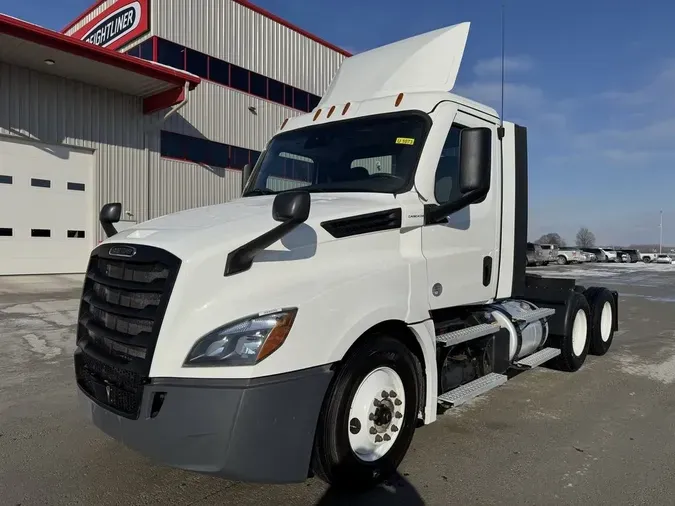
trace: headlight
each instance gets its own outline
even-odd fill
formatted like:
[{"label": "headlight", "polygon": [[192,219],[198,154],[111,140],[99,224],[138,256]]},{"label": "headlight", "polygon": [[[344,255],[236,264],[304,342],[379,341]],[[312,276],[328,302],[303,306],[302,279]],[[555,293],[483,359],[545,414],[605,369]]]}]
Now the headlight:
[{"label": "headlight", "polygon": [[291,328],[298,310],[294,308],[250,316],[227,324],[209,333],[198,340],[183,363],[187,366],[242,366],[256,364],[277,350],[284,342]]}]

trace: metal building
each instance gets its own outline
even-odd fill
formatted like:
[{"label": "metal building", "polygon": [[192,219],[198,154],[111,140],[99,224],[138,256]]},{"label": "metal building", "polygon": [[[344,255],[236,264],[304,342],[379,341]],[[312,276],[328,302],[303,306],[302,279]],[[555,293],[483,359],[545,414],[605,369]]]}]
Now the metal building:
[{"label": "metal building", "polygon": [[105,202],[118,201],[123,204],[123,221],[118,228],[180,210],[224,202],[240,195],[242,166],[254,162],[285,118],[312,110],[348,53],[243,0],[101,0],[63,30],[62,35],[0,14],[0,259],[0,274],[84,272],[89,251],[104,236],[97,222],[97,211]]}]

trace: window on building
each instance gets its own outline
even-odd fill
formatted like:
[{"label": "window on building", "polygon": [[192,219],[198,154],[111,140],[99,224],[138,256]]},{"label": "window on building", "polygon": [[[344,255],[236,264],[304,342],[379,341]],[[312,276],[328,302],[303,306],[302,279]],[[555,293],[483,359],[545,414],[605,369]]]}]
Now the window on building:
[{"label": "window on building", "polygon": [[244,165],[249,164],[249,150],[244,148],[236,147],[231,147],[231,156],[230,167],[236,169],[243,169]]},{"label": "window on building", "polygon": [[217,83],[225,86],[229,86],[230,81],[229,77],[230,67],[228,63],[218,59],[214,58],[210,58],[209,65],[209,79]]},{"label": "window on building", "polygon": [[0,237],[9,237],[13,236],[13,229],[11,228],[0,228]]},{"label": "window on building", "polygon": [[39,237],[43,238],[47,237],[51,237],[51,231],[48,229],[31,229],[31,237]]},{"label": "window on building", "polygon": [[203,78],[208,78],[208,58],[206,54],[196,51],[190,49],[186,49],[186,70],[191,73]]},{"label": "window on building", "polygon": [[318,96],[313,94],[309,94],[309,109],[307,110],[311,111],[315,109],[318,105],[321,99],[322,98]]},{"label": "window on building", "polygon": [[294,93],[293,92],[294,88],[288,85],[285,85],[284,102],[285,106],[293,107],[293,97]]},{"label": "window on building", "polygon": [[308,111],[308,92],[295,88],[294,91],[294,107],[302,111]]},{"label": "window on building", "polygon": [[158,62],[171,67],[183,70],[185,67],[185,48],[179,45],[164,39],[157,39],[157,58]]},{"label": "window on building", "polygon": [[249,162],[252,167],[256,164],[261,154],[261,152],[250,150],[250,162]]},{"label": "window on building", "polygon": [[137,45],[130,49],[126,52],[128,55],[136,57],[140,57],[140,46]]},{"label": "window on building", "polygon": [[230,64],[230,86],[240,91],[249,92],[249,72],[245,69],[234,64]]},{"label": "window on building", "polygon": [[13,177],[8,175],[0,175],[0,184],[12,184],[13,182]]},{"label": "window on building", "polygon": [[70,238],[85,238],[85,231],[83,230],[68,230],[67,233],[67,237]]},{"label": "window on building", "polygon": [[[230,159],[230,150],[233,149],[229,145],[212,141],[206,139],[189,136],[166,131],[162,131],[160,138],[161,145],[160,150],[162,156],[210,166],[227,168],[231,166]],[[248,154],[248,150],[244,150]]]},{"label": "window on building", "polygon": [[32,178],[31,181],[31,186],[35,187],[50,188],[51,186],[51,181],[49,180],[44,179]]},{"label": "window on building", "polygon": [[153,39],[149,38],[138,46],[139,52],[138,56],[143,59],[152,61],[154,58],[153,50],[154,52],[153,43]]},{"label": "window on building", "polygon": [[267,98],[267,83],[268,79],[266,77],[254,72],[250,72],[250,93],[261,98]]},{"label": "window on building", "polygon": [[83,183],[78,183],[68,182],[67,184],[67,188],[68,190],[81,191],[85,191],[85,184]]},{"label": "window on building", "polygon": [[284,84],[276,80],[272,79],[268,79],[268,98],[273,102],[281,104],[284,104]]}]

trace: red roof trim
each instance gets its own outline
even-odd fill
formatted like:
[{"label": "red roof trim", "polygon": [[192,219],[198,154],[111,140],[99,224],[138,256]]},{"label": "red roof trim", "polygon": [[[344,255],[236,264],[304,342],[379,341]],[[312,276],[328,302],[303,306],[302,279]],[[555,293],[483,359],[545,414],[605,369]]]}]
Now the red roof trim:
[{"label": "red roof trim", "polygon": [[138,74],[182,87],[186,82],[190,82],[190,90],[195,87],[202,81],[199,77],[167,67],[157,65],[147,61],[95,45],[6,15],[0,13],[0,32],[57,50],[65,52]]},{"label": "red roof trim", "polygon": [[[345,50],[323,39],[272,13],[263,8],[258,6],[247,0],[232,0],[234,2],[252,10],[316,42],[347,57],[353,56],[352,54]],[[88,9],[65,27],[61,32],[65,33],[92,11],[107,0],[98,0]]]}]

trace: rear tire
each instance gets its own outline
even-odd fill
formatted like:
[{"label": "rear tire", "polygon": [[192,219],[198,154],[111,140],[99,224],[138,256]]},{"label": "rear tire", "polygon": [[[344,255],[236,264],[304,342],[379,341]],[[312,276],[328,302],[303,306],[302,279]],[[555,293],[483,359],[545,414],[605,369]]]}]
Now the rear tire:
[{"label": "rear tire", "polygon": [[561,255],[557,257],[557,264],[560,265],[566,265],[568,262],[566,257],[562,255]]},{"label": "rear tire", "polygon": [[419,360],[401,341],[382,334],[377,334],[368,337],[363,343],[348,354],[336,375],[324,401],[316,433],[312,459],[312,469],[317,476],[330,485],[345,489],[363,490],[373,486],[393,475],[404,457],[412,440],[417,421],[420,401],[420,386],[423,382],[423,373]]},{"label": "rear tire", "polygon": [[553,363],[554,367],[560,370],[570,372],[575,372],[582,366],[586,359],[590,345],[590,305],[582,293],[574,292],[571,296],[566,315],[566,331],[565,335],[559,338],[561,353]]},{"label": "rear tire", "polygon": [[610,348],[613,340],[617,316],[614,298],[611,292],[607,289],[603,287],[591,287],[584,293],[589,302],[590,310],[590,344],[589,353],[599,356],[605,355]]}]

